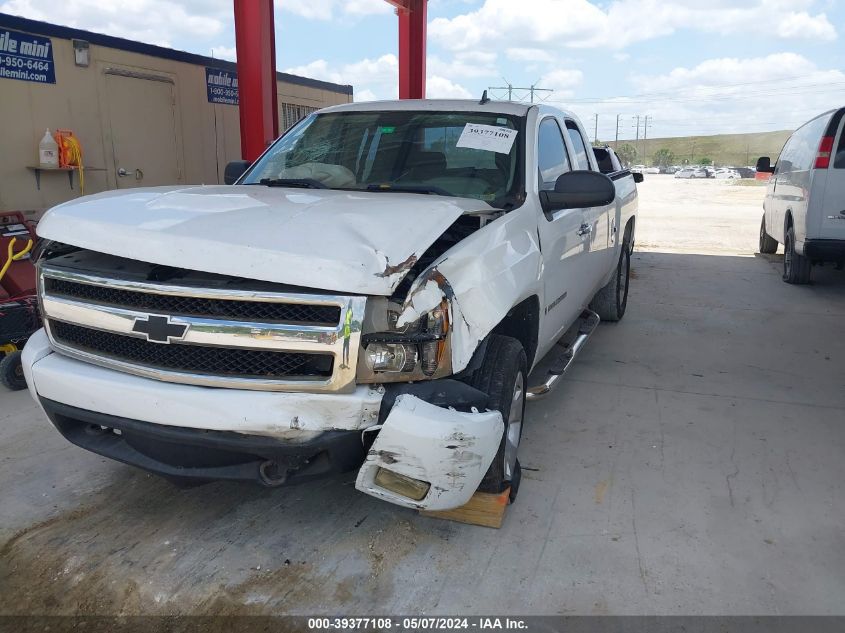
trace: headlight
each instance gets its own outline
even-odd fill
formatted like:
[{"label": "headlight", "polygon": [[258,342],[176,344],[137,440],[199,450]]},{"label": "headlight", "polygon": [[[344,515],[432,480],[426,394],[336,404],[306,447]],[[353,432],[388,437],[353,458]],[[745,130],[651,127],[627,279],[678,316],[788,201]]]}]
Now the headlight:
[{"label": "headlight", "polygon": [[398,325],[401,307],[385,301],[368,302],[368,310],[380,313],[368,315],[362,339],[357,378],[359,383],[400,382],[438,378],[451,374],[451,364],[449,340],[449,302],[443,295],[440,303],[413,321]]}]

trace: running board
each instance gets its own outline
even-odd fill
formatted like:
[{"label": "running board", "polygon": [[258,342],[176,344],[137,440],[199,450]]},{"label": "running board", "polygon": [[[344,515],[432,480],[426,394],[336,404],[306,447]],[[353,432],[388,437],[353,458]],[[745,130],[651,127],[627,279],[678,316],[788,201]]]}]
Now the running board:
[{"label": "running board", "polygon": [[600,321],[600,315],[586,308],[573,325],[555,345],[564,349],[560,352],[553,349],[538,365],[529,377],[529,383],[536,373],[540,373],[541,383],[528,388],[526,395],[527,401],[534,401],[542,398],[549,394],[570,367],[588,339],[595,330]]}]

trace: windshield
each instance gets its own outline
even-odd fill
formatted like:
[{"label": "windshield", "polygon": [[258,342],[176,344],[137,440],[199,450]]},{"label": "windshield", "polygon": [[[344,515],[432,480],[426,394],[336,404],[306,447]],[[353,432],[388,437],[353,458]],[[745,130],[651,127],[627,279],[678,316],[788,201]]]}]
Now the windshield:
[{"label": "windshield", "polygon": [[371,112],[342,112],[311,115],[292,128],[249,170],[239,183],[373,191],[403,191],[480,199],[496,207],[514,205],[522,185],[517,164],[520,144],[519,118],[495,113],[398,111],[375,111]]}]

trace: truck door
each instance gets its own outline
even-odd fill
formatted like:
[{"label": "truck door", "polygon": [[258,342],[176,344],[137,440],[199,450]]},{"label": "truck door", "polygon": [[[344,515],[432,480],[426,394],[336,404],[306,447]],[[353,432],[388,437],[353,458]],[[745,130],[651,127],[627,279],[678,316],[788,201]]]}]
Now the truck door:
[{"label": "truck door", "polygon": [[[845,240],[845,110],[840,115],[840,120],[836,132],[828,170],[820,216],[820,228],[817,238],[824,239]],[[810,203],[815,207],[815,202]]]},{"label": "truck door", "polygon": [[[587,220],[583,209],[564,209],[539,217],[539,232],[544,265],[544,297],[541,308],[544,314],[540,340],[556,341],[580,313],[593,282],[588,260],[590,234],[586,228]],[[558,177],[573,168],[560,123],[554,116],[547,116],[539,122],[537,137],[538,190],[553,190]]]},{"label": "truck door", "polygon": [[[590,233],[587,242],[587,256],[593,284],[586,301],[591,300],[593,292],[597,291],[607,274],[615,264],[614,251],[609,248],[611,209],[615,220],[615,204],[608,207],[594,207],[583,210],[585,223],[590,227]],[[572,147],[573,168],[581,170],[593,170],[593,166],[589,158],[591,152],[588,148],[581,131],[575,121],[568,119],[565,122],[568,138]]]}]

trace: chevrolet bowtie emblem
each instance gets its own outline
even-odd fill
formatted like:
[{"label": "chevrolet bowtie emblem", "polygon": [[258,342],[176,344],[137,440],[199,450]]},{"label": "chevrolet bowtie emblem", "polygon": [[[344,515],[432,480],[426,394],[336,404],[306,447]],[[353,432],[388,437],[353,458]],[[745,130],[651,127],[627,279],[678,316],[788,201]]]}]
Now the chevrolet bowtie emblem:
[{"label": "chevrolet bowtie emblem", "polygon": [[147,340],[151,342],[167,344],[184,337],[189,327],[187,324],[179,324],[171,322],[170,317],[151,315],[147,317],[139,317],[135,319],[132,329],[133,332],[144,334]]}]

